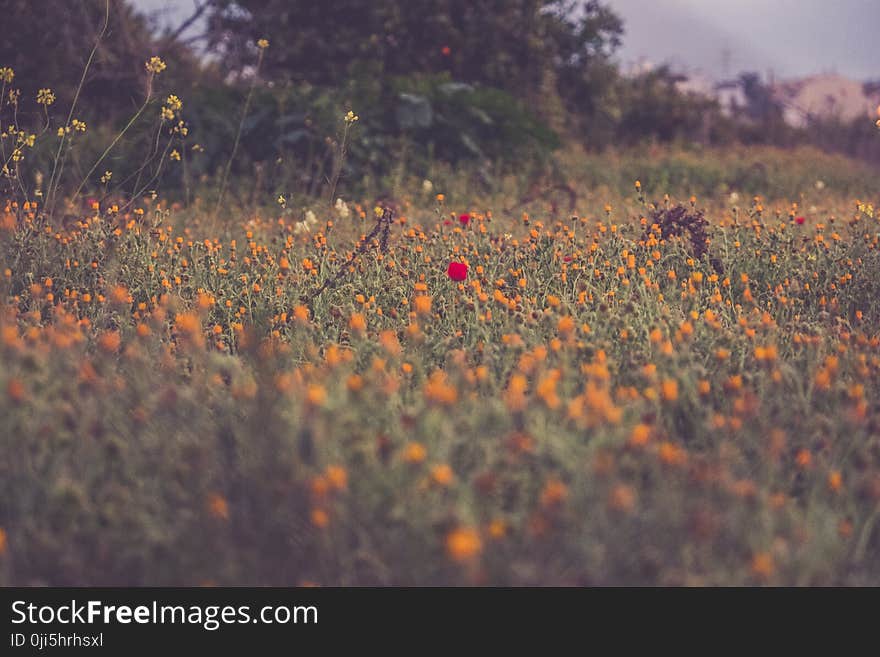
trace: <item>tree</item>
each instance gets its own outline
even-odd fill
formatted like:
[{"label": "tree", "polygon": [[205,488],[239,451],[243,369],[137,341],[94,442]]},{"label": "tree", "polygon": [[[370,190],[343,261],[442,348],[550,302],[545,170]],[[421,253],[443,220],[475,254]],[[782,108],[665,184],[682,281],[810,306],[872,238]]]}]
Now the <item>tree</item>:
[{"label": "tree", "polygon": [[[72,101],[90,53],[104,24],[106,5],[104,0],[83,0],[79,2],[64,0],[7,0],[3,10],[4,24],[10,28],[0,30],[0,66],[12,67],[15,72],[14,87],[21,89],[23,98],[34,99],[39,88],[51,88],[65,111]],[[165,76],[166,81],[189,79],[198,66],[192,54],[174,40],[155,41],[147,21],[123,0],[111,0],[108,28],[96,52],[80,97],[81,117],[112,118],[128,112],[142,99],[146,80],[145,61],[154,55],[160,55],[173,64]],[[22,103],[23,107],[31,107],[33,103]]]},{"label": "tree", "polygon": [[562,87],[576,81],[574,102],[591,89],[589,71],[594,63],[604,62],[619,43],[623,24],[609,9],[595,1],[561,0],[330,0],[211,0],[208,23],[209,48],[216,52],[229,73],[242,74],[257,58],[256,40],[267,37],[272,44],[263,61],[266,77],[278,81],[307,82],[318,85],[337,86],[354,76],[372,76],[384,79],[415,74],[449,72],[454,80],[503,89],[523,99],[534,100],[546,91],[546,76],[550,74]]}]

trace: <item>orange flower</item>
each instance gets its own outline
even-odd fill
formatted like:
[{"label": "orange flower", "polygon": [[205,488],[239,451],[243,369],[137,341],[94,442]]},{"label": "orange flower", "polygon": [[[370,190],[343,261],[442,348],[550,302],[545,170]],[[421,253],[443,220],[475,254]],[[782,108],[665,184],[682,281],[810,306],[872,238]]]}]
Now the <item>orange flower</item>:
[{"label": "orange flower", "polygon": [[836,493],[840,491],[842,488],[843,481],[841,472],[837,470],[832,470],[828,476],[828,485],[831,490]]},{"label": "orange flower", "polygon": [[664,441],[660,445],[658,454],[661,461],[662,462],[667,465],[682,465],[687,459],[687,454],[684,449],[668,441]]},{"label": "orange flower", "polygon": [[308,387],[307,394],[307,399],[310,405],[316,407],[320,407],[326,402],[327,394],[326,390],[321,386],[317,384],[313,384]]},{"label": "orange flower", "polygon": [[193,312],[178,314],[175,319],[175,328],[178,338],[194,346],[200,346],[203,342],[203,337],[201,325],[201,321],[197,314]]},{"label": "orange flower", "polygon": [[664,400],[672,402],[677,400],[678,396],[678,382],[672,379],[665,379],[662,384],[662,395]]},{"label": "orange flower", "polygon": [[495,540],[499,540],[505,536],[507,532],[507,525],[502,519],[495,519],[490,524],[488,529],[490,537]]},{"label": "orange flower", "polygon": [[322,499],[326,497],[330,488],[330,484],[326,476],[318,475],[311,480],[310,487],[312,496],[317,499]]},{"label": "orange flower", "polygon": [[124,305],[130,302],[129,292],[123,285],[117,285],[111,289],[109,296],[111,302],[120,305]]},{"label": "orange flower", "polygon": [[363,333],[366,329],[366,319],[362,314],[358,313],[353,313],[350,318],[349,323],[349,328],[353,331],[357,333]]},{"label": "orange flower", "polygon": [[536,387],[536,395],[545,403],[548,408],[553,409],[558,408],[561,403],[556,390],[557,383],[561,375],[560,370],[551,370],[546,376],[541,379]]},{"label": "orange flower", "polygon": [[767,580],[772,576],[774,571],[774,564],[772,555],[766,552],[762,552],[754,555],[751,564],[751,571],[758,579]]},{"label": "orange flower", "polygon": [[338,491],[346,490],[348,481],[347,472],[342,466],[336,465],[327,466],[326,473],[326,478],[332,488]]},{"label": "orange flower", "polygon": [[632,511],[636,502],[636,491],[630,486],[622,484],[618,484],[612,489],[609,501],[609,506],[612,510],[624,513],[628,513]]},{"label": "orange flower", "polygon": [[329,515],[325,510],[321,509],[313,509],[310,514],[310,518],[313,525],[319,528],[325,528],[329,523]]},{"label": "orange flower", "polygon": [[812,464],[812,455],[810,451],[806,449],[802,449],[798,451],[795,460],[797,465],[801,470],[805,470],[810,468]]},{"label": "orange flower", "polygon": [[121,344],[121,338],[119,332],[115,331],[106,331],[99,336],[98,341],[98,347],[107,353],[114,353],[118,351]]},{"label": "orange flower", "polygon": [[527,381],[526,377],[520,374],[514,374],[511,377],[504,395],[505,401],[510,411],[520,411],[526,406],[526,399],[525,394],[527,386]]},{"label": "orange flower", "polygon": [[634,426],[631,433],[629,443],[634,446],[643,446],[649,441],[651,434],[651,427],[643,422]]},{"label": "orange flower", "polygon": [[389,356],[396,357],[400,355],[402,351],[401,345],[394,330],[385,330],[380,333],[379,341],[383,348]]},{"label": "orange flower", "polygon": [[566,485],[557,479],[550,479],[545,485],[541,494],[541,505],[546,508],[558,507],[568,497],[568,490]]},{"label": "orange flower", "polygon": [[309,310],[306,306],[298,305],[293,310],[293,315],[295,319],[299,322],[304,324],[309,322]]},{"label": "orange flower", "polygon": [[425,295],[415,296],[413,303],[413,308],[417,315],[428,315],[431,311],[432,301],[431,297]]},{"label": "orange flower", "polygon": [[557,324],[557,332],[563,337],[571,335],[574,331],[575,327],[575,323],[571,316],[567,315],[560,317]]},{"label": "orange flower", "polygon": [[423,462],[426,458],[427,452],[424,446],[418,442],[410,442],[405,447],[403,453],[403,458],[405,462],[415,464]]},{"label": "orange flower", "polygon": [[458,395],[457,389],[448,383],[446,373],[440,369],[431,374],[429,381],[425,384],[424,391],[425,398],[429,401],[441,405],[451,405],[456,402]]},{"label": "orange flower", "polygon": [[11,401],[16,403],[20,403],[24,401],[26,394],[24,386],[19,379],[13,378],[8,381],[7,386],[7,394]]},{"label": "orange flower", "polygon": [[447,464],[439,464],[431,467],[431,475],[433,480],[438,484],[442,486],[448,486],[454,481],[454,474],[452,468]]},{"label": "orange flower", "polygon": [[446,539],[446,548],[449,555],[452,559],[458,562],[466,562],[471,560],[478,556],[482,549],[482,541],[477,531],[470,527],[459,527],[448,533]]},{"label": "orange flower", "polygon": [[229,516],[229,510],[227,500],[221,495],[217,493],[211,493],[208,498],[208,511],[211,516],[217,519],[224,520],[228,520]]}]

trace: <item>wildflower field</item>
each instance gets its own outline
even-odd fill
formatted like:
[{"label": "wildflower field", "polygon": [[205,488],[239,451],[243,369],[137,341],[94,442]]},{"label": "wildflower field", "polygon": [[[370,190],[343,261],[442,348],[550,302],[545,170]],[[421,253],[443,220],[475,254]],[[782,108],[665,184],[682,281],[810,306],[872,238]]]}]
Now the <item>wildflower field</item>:
[{"label": "wildflower field", "polygon": [[393,209],[353,203],[317,204],[300,218],[275,206],[219,224],[198,203],[186,210],[148,197],[127,210],[96,204],[62,223],[44,215],[39,204],[8,201],[0,210],[0,352],[0,580],[4,584],[307,584],[880,584],[880,250],[880,220],[870,202],[808,189],[810,206],[731,197],[650,200],[640,185],[608,206],[592,199],[572,217],[538,201],[525,212],[498,211],[416,184]]},{"label": "wildflower field", "polygon": [[[598,156],[571,147],[557,156],[554,178],[433,162],[426,178],[401,164],[383,179],[346,187],[344,158],[357,137],[359,115],[339,112],[340,133],[309,189],[261,197],[256,182],[233,166],[268,40],[255,43],[256,64],[225,167],[196,177],[190,168],[202,148],[191,139],[180,96],[158,91],[163,59],[146,60],[143,102],[102,147],[89,152],[89,125],[75,112],[81,81],[69,111],[53,116],[54,91],[42,87],[31,101],[20,97],[11,67],[0,71],[0,585],[880,585],[880,221],[875,168],[811,149],[636,147]],[[142,163],[110,155],[134,135],[147,136]]]}]

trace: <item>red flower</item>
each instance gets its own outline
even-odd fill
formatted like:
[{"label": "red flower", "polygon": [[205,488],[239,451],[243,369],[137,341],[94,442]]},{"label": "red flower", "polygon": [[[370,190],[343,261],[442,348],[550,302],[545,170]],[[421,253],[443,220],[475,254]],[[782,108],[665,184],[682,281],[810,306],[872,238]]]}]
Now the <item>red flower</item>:
[{"label": "red flower", "polygon": [[796,224],[801,225],[803,225],[805,221],[805,217],[801,216],[799,216],[795,218],[795,220]]},{"label": "red flower", "polygon": [[471,219],[469,214],[461,214],[459,217],[459,222],[464,226],[468,225]]},{"label": "red flower", "polygon": [[467,277],[468,267],[466,264],[457,262],[450,262],[447,271],[447,276],[454,281],[464,281]]},{"label": "red flower", "polygon": [[441,48],[441,52],[443,56],[447,56],[448,57],[451,53],[451,48],[448,46],[444,46]]}]

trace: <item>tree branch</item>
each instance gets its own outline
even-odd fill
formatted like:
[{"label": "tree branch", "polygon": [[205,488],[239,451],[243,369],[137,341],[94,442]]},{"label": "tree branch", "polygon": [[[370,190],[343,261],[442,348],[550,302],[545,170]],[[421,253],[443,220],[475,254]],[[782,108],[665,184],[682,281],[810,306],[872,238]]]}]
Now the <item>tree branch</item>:
[{"label": "tree branch", "polygon": [[184,21],[171,33],[165,37],[165,44],[168,45],[178,39],[181,35],[184,32],[200,18],[210,5],[210,0],[205,0],[203,3],[199,4],[198,0],[194,0],[195,10],[191,16]]}]

